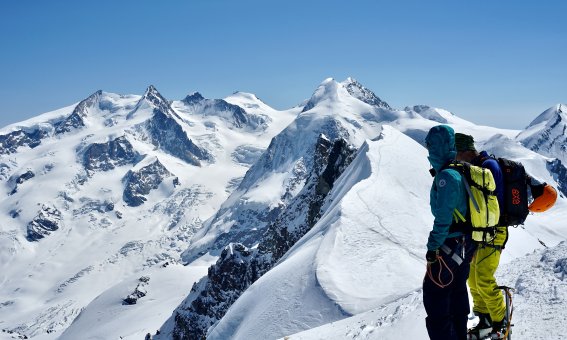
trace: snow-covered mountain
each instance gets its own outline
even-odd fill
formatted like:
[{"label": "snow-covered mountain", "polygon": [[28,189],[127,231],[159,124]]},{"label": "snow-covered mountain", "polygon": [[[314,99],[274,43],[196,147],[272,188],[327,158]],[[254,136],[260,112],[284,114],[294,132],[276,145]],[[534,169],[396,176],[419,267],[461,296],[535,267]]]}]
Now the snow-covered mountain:
[{"label": "snow-covered mountain", "polygon": [[[520,160],[531,174],[559,188],[562,194],[556,206],[547,213],[530,216],[524,228],[514,229],[502,262],[521,261],[527,253],[546,245],[552,247],[567,237],[567,229],[561,223],[566,216],[567,170],[554,149],[544,155],[526,148],[515,137],[526,132],[478,126],[442,109],[418,104],[398,111],[351,77],[341,83],[327,78],[304,103],[287,111],[276,111],[250,93],[237,92],[223,99],[207,99],[195,91],[179,101],[168,101],[151,85],[142,96],[97,92],[77,104],[0,129],[0,181],[5,193],[0,200],[0,311],[0,338],[74,339],[109,338],[138,339],[148,334],[156,339],[271,339],[287,336],[304,339],[359,337],[397,339],[400,332],[416,339],[425,338],[420,290],[424,269],[425,242],[432,222],[428,203],[431,180],[423,140],[430,127],[442,123],[474,136],[478,147],[500,156]],[[555,115],[542,117],[537,124],[546,125]],[[552,256],[560,263],[560,250]],[[557,287],[557,295],[561,301],[562,287]],[[547,266],[540,275],[549,275]],[[515,276],[502,276],[507,282]]]},{"label": "snow-covered mountain", "polygon": [[541,154],[549,157],[558,158],[563,164],[567,163],[567,105],[563,104],[557,104],[542,113],[530,123],[528,127],[516,137],[526,147]]},{"label": "snow-covered mountain", "polygon": [[[248,93],[237,93],[229,98],[256,106],[252,113],[234,104],[224,104],[239,115],[240,122],[263,122],[252,129],[235,128],[234,121],[226,119],[226,111],[218,112],[211,108],[186,109],[185,101],[168,101],[151,85],[142,96],[120,95],[98,91],[76,105],[42,115],[0,130],[0,152],[1,184],[4,189],[0,199],[0,329],[28,337],[60,335],[95,298],[123,282],[131,282],[154,270],[149,286],[161,280],[155,277],[170,269],[156,270],[164,263],[177,264],[181,252],[187,248],[194,233],[219,207],[274,136],[293,120],[300,108],[278,112]],[[179,276],[188,275],[195,281],[207,272],[179,266]],[[183,299],[184,295],[169,296],[169,312]],[[161,295],[150,291],[144,299],[154,299]],[[116,329],[110,338],[126,333]],[[169,313],[153,323],[162,324]],[[119,300],[117,310],[124,309]],[[202,99],[221,103],[225,101]]]}]

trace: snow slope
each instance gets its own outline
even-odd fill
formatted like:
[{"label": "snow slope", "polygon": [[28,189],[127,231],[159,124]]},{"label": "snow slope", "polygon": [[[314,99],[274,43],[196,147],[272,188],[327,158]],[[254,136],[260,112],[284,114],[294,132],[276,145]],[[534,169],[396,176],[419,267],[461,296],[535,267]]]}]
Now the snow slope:
[{"label": "snow slope", "polygon": [[[383,306],[381,322],[395,324],[386,334],[394,334],[407,325],[414,325],[409,329],[416,339],[427,337],[422,323],[416,323],[416,317],[412,311],[421,309],[421,302],[413,293],[419,291],[424,272],[425,243],[433,220],[429,211],[429,188],[431,180],[427,171],[426,150],[393,128],[385,126],[381,138],[367,143],[336,185],[325,208],[326,212],[314,228],[293,247],[277,266],[251,286],[229,310],[223,319],[208,333],[211,339],[245,339],[254,336],[268,339],[291,334],[323,324],[333,322]],[[541,246],[538,237],[549,245],[555,245],[567,237],[567,227],[562,224],[567,210],[565,201],[562,197],[554,208],[546,213],[529,217],[525,228],[512,229],[509,244],[501,262],[505,263]],[[553,181],[546,172],[546,158],[526,150],[515,141],[507,140],[519,149],[510,148],[510,156],[521,149],[529,155],[523,160],[531,174]],[[387,316],[394,309],[399,316],[393,319]],[[504,143],[496,138],[491,143],[504,147]],[[315,338],[323,332],[313,331]],[[359,318],[370,317],[368,313]],[[309,296],[319,297],[312,300]]]},{"label": "snow slope", "polygon": [[[546,249],[541,249],[520,257],[505,265],[500,266],[496,274],[497,280],[514,288],[513,301],[513,318],[512,339],[541,339],[560,340],[565,338],[565,311],[567,303],[567,243],[563,240],[559,245]],[[405,339],[428,340],[425,330],[425,314],[420,290],[394,302],[361,314],[336,322],[284,337],[288,340],[361,339],[377,339],[400,340]]]}]

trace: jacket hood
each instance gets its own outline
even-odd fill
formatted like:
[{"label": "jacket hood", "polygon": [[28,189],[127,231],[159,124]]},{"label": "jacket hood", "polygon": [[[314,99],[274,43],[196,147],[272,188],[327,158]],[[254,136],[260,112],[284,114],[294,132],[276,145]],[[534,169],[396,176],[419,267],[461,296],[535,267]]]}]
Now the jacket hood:
[{"label": "jacket hood", "polygon": [[457,153],[455,146],[455,135],[454,131],[450,126],[444,125],[439,125],[430,129],[425,140],[429,155],[428,159],[433,167],[438,173],[446,163],[455,159]]}]

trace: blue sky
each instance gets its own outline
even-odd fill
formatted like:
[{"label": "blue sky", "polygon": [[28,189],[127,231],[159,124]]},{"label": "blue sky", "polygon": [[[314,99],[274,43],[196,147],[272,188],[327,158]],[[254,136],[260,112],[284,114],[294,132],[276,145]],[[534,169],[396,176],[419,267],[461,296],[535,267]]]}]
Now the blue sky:
[{"label": "blue sky", "polygon": [[99,89],[110,92],[142,94],[149,84],[153,84],[167,99],[181,99],[189,92],[198,91],[208,98],[222,98],[237,90],[255,93],[268,104],[279,109],[291,107],[309,97],[320,82],[329,76],[341,81],[351,75],[395,108],[423,104],[444,108],[478,124],[521,129],[548,107],[567,100],[567,1],[454,1],[369,1],[363,0],[289,1],[173,1],[21,1],[2,1],[0,14],[0,127],[77,102]]}]

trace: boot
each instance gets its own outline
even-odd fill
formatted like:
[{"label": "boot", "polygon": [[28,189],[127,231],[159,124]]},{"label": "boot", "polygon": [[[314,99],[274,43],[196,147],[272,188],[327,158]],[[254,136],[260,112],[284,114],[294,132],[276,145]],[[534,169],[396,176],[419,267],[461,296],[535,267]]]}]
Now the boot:
[{"label": "boot", "polygon": [[468,330],[467,335],[467,340],[476,340],[485,339],[491,332],[493,327],[492,324],[491,319],[489,314],[482,313],[478,312],[474,312],[475,315],[478,316],[479,320],[478,324],[474,327]]},{"label": "boot", "polygon": [[490,333],[490,339],[504,339],[506,332],[507,325],[507,321],[508,320],[504,319],[502,320],[497,322],[493,322],[492,325],[492,329]]}]

